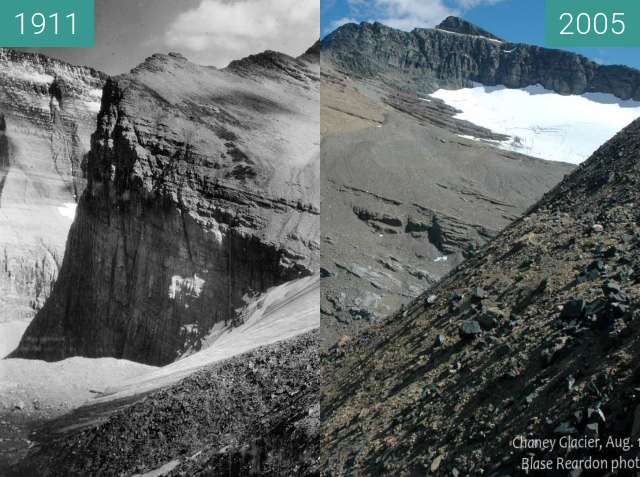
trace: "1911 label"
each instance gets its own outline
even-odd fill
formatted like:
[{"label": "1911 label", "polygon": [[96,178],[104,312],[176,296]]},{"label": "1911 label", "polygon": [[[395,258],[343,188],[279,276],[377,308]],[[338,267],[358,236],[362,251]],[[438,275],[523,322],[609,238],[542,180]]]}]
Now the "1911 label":
[{"label": "1911 label", "polygon": [[49,0],[22,0],[18,2],[0,2],[0,47],[93,47],[94,41],[94,0],[57,0],[53,2]]}]

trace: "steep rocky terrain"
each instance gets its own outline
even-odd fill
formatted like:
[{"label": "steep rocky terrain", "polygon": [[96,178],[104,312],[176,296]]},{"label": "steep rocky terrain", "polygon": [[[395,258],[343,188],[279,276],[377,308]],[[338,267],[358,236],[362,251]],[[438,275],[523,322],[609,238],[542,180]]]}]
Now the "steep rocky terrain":
[{"label": "steep rocky terrain", "polygon": [[76,201],[84,188],[83,159],[89,148],[90,137],[95,128],[104,75],[89,68],[74,66],[40,55],[20,53],[12,50],[0,49],[0,325],[11,321],[10,326],[25,326],[42,306],[58,273]]},{"label": "steep rocky terrain", "polygon": [[439,24],[436,28],[440,30],[468,35],[472,35],[486,38],[499,41],[505,41],[480,27],[462,19],[454,16],[449,16]]},{"label": "steep rocky terrain", "polygon": [[476,26],[451,17],[434,29],[415,29],[408,33],[377,23],[346,24],[322,40],[322,55],[354,77],[377,78],[405,89],[410,85],[428,92],[441,87],[458,88],[471,86],[474,82],[486,85],[503,85],[510,88],[519,88],[539,84],[550,90],[563,94],[581,94],[590,92],[609,93],[619,98],[640,100],[640,72],[630,67],[598,64],[580,55],[565,51],[549,49],[531,45],[502,41]]},{"label": "steep rocky terrain", "polygon": [[[507,80],[514,73],[499,64],[491,74],[473,76],[476,69],[485,73],[490,58],[498,61],[505,44],[483,30],[460,19],[449,18],[435,30],[398,31],[379,24],[345,25],[322,40],[322,93],[321,104],[323,213],[322,218],[322,321],[323,345],[329,345],[378,321],[423,292],[463,260],[474,255],[479,248],[520,215],[574,168],[570,164],[540,160],[496,147],[509,137],[457,118],[459,111],[430,94],[440,87],[462,87],[475,81],[500,82],[516,88],[528,83],[529,79]],[[535,70],[545,85],[563,85],[555,79],[569,75],[545,66],[566,53],[532,48],[518,60],[520,70]],[[531,48],[522,44],[523,53]],[[583,61],[573,54],[572,61]]]},{"label": "steep rocky terrain", "polygon": [[[557,186],[524,216],[427,292],[385,322],[354,338],[344,339],[324,356],[322,403],[322,463],[324,475],[525,475],[526,463],[552,460],[551,469],[539,471],[536,475],[610,475],[606,469],[585,470],[561,468],[558,459],[576,459],[577,465],[585,466],[588,458],[603,459],[610,465],[639,457],[640,404],[638,358],[640,335],[640,213],[640,119],[622,131]],[[526,439],[599,438],[601,446],[564,448],[515,448],[511,443],[517,436]],[[615,445],[609,438],[633,438],[630,449]]]},{"label": "steep rocky terrain", "polygon": [[[189,403],[190,412],[202,416],[208,414],[211,406],[229,420],[241,420],[254,427],[250,444],[260,441],[260,432],[279,432],[256,423],[248,414],[256,410],[264,420],[272,410],[279,422],[300,422],[296,429],[286,428],[300,437],[300,426],[307,422],[316,422],[313,441],[299,441],[296,445],[311,443],[311,447],[297,447],[298,456],[293,458],[317,463],[319,457],[317,427],[319,408],[317,337],[295,338],[317,330],[319,319],[319,277],[315,275],[277,286],[252,299],[242,310],[240,323],[217,323],[205,338],[199,351],[190,350],[189,355],[161,368],[110,358],[93,359],[76,357],[54,362],[18,359],[0,359],[0,475],[6,475],[9,469],[19,466],[18,475],[42,475],[40,471],[24,470],[35,458],[40,464],[60,436],[55,432],[63,427],[75,430],[98,425],[126,405],[138,402],[151,393],[159,393],[178,384],[185,379],[200,379],[201,386],[197,389],[188,386],[190,394],[201,394]],[[230,381],[229,386],[242,392],[254,389],[254,382],[245,383],[246,366],[252,369],[260,368],[264,399],[262,404],[249,410],[226,401],[228,392],[209,382]],[[227,427],[223,436],[217,435],[223,431],[210,421],[200,424],[202,434],[207,428],[210,436],[234,443],[247,438],[248,427]],[[165,434],[178,424],[167,417],[169,410],[159,419],[154,419],[153,424]],[[68,457],[54,461],[51,472],[63,475],[76,457]],[[289,416],[279,407],[283,400],[268,399],[267,391],[273,389],[276,396],[292,399]],[[160,444],[161,451],[169,455],[185,443],[181,440],[171,440]],[[113,454],[123,466],[133,467],[131,449]],[[194,439],[193,445],[199,445],[204,454],[216,448],[215,441]],[[301,402],[297,399],[304,390],[310,418],[299,416]],[[107,439],[112,427],[94,431]],[[278,386],[286,383],[287,394],[281,396]],[[78,457],[82,460],[90,458],[95,449]],[[138,409],[153,405],[158,401],[146,401]],[[151,429],[147,429],[139,437],[149,439]],[[103,475],[98,469],[92,469],[87,475]],[[144,423],[134,419],[135,428],[144,428]],[[185,423],[181,430],[189,433],[191,424]],[[161,452],[150,443],[148,450],[153,453]],[[203,369],[208,369],[206,381],[201,379]],[[165,419],[171,424],[168,431],[162,426]],[[242,363],[248,355],[255,363]],[[247,475],[239,467],[235,475]],[[307,393],[309,382],[316,391]],[[65,414],[81,407],[79,411],[61,418]],[[293,361],[289,363],[280,363],[287,358]],[[153,468],[157,461],[147,462]],[[297,381],[300,371],[305,376]],[[158,412],[146,408],[145,413]],[[53,424],[43,423],[56,418]]]},{"label": "steep rocky terrain", "polygon": [[257,475],[272,476],[286,475],[307,476],[319,475],[319,382],[318,331],[313,331],[289,340],[253,350],[229,360],[205,368],[173,385],[154,392],[88,406],[44,426],[33,437],[36,443],[29,456],[18,466],[13,468],[7,475],[24,476],[150,475],[187,476],[222,475],[237,476]]},{"label": "steep rocky terrain", "polygon": [[58,281],[50,299],[31,324],[13,356],[54,360],[74,355],[94,357],[111,356],[160,366],[198,348],[214,324],[236,321],[247,300],[271,287],[318,271],[319,265],[319,137],[319,56],[313,49],[298,59],[270,51],[232,63],[224,70],[194,65],[178,54],[155,55],[128,74],[107,81],[86,167],[88,184],[80,202]]}]

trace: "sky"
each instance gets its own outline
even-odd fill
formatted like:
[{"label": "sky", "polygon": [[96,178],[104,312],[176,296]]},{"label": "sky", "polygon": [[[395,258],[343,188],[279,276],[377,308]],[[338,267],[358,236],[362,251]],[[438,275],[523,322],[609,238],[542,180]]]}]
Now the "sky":
[{"label": "sky", "polygon": [[179,52],[196,63],[224,67],[231,61],[270,49],[296,56],[300,55],[319,39],[320,0],[95,0],[96,15],[95,22],[95,47],[90,49],[41,48],[27,50],[40,52],[72,63],[90,66],[110,74],[118,74],[127,72],[155,53]]},{"label": "sky", "polygon": [[[329,33],[340,25],[352,21],[378,21],[393,27],[409,31],[416,27],[432,27],[436,25],[448,15],[457,15],[509,41],[526,43],[544,46],[544,0],[323,0],[321,7],[321,32],[323,36]],[[602,64],[624,64],[640,69],[640,48],[571,48],[570,50],[584,55]]]}]

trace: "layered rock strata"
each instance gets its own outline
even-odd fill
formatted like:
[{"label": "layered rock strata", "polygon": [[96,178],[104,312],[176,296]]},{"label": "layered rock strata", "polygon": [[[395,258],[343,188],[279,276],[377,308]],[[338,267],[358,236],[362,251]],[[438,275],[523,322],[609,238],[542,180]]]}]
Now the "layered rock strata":
[{"label": "layered rock strata", "polygon": [[22,53],[0,48],[0,321],[30,320],[43,305],[57,276],[76,202],[84,187],[83,161],[89,149],[90,137],[95,127],[105,75],[90,68],[74,66],[40,55]]},{"label": "layered rock strata", "polygon": [[272,286],[318,270],[319,227],[318,142],[319,64],[313,54],[296,59],[272,51],[233,63],[225,70],[194,65],[178,54],[155,55],[127,75],[107,81],[87,167],[87,189],[80,200],[59,279],[52,296],[27,331],[14,356],[55,360],[74,355],[111,356],[160,365],[173,361],[189,349],[195,349],[215,323],[234,320],[248,299]]}]

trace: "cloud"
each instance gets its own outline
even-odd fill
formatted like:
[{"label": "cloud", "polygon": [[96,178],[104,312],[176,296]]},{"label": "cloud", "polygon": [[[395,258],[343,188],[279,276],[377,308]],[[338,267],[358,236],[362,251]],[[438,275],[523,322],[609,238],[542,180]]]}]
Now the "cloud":
[{"label": "cloud", "polygon": [[[466,11],[482,5],[492,5],[504,0],[452,0],[448,1],[442,0],[346,0],[351,14],[349,20],[356,22],[353,18],[369,21],[378,21],[392,27],[405,30],[411,30],[415,28],[428,28],[436,25],[449,15],[461,15]],[[340,25],[337,20],[331,24],[336,23],[336,28]]]},{"label": "cloud", "polygon": [[343,25],[350,23],[360,23],[356,19],[348,17],[343,17],[332,21],[327,29],[327,31],[332,31],[338,28]]},{"label": "cloud", "polygon": [[391,27],[408,30],[418,27],[431,27],[436,25],[444,18],[449,15],[460,14],[456,9],[448,7],[440,0],[374,0],[374,7],[383,14],[379,20]]},{"label": "cloud", "polygon": [[203,0],[198,7],[180,14],[170,26],[164,35],[164,41],[167,47],[183,53],[195,62],[217,66],[224,66],[232,60],[237,59],[269,49],[286,53],[295,56],[300,55],[319,38],[320,0],[239,0],[235,1],[219,0]]},{"label": "cloud", "polygon": [[464,10],[467,10],[478,6],[487,5],[494,5],[504,0],[456,0],[457,5]]}]

